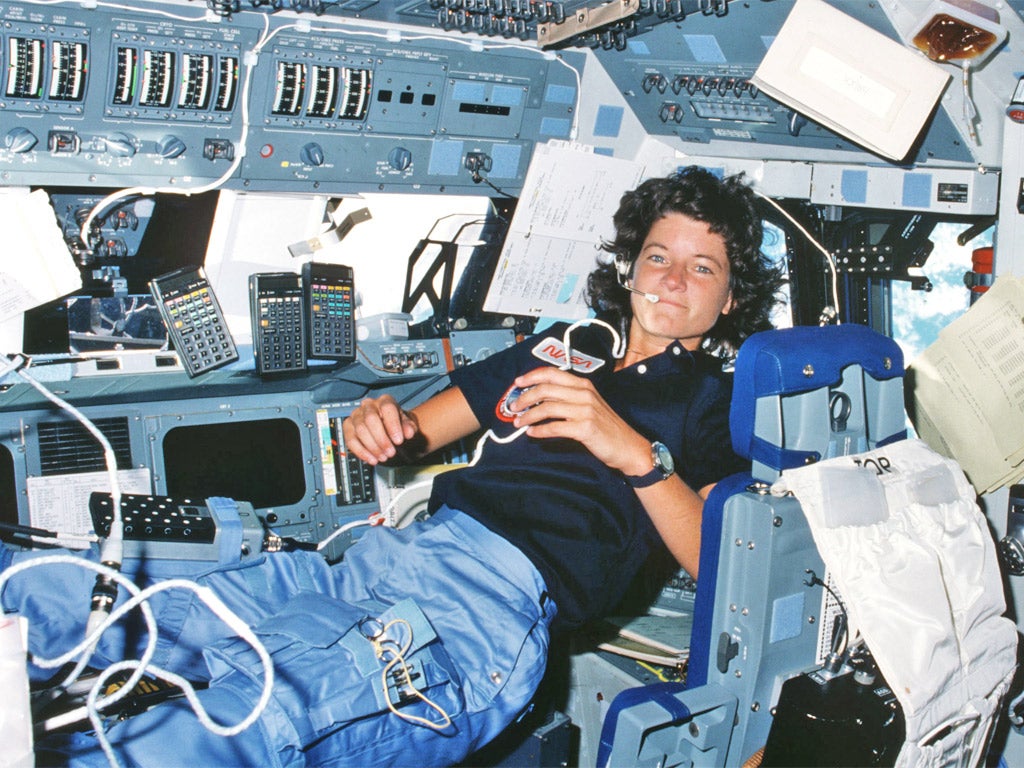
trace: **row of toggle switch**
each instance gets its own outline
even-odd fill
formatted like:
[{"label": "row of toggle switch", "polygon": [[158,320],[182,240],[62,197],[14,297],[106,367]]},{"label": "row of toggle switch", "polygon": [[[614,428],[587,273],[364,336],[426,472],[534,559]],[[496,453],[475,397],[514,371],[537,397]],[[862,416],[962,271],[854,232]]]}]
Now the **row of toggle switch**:
[{"label": "row of toggle switch", "polygon": [[[684,91],[690,95],[695,95],[699,92],[707,96],[717,93],[721,96],[726,96],[731,92],[737,99],[745,93],[752,98],[757,98],[760,90],[746,78],[727,76],[714,76],[679,74],[674,77],[671,82],[671,90],[678,95]],[[658,73],[647,73],[641,83],[641,88],[646,94],[656,90],[660,93],[665,93],[670,84],[668,79],[665,75]]]}]

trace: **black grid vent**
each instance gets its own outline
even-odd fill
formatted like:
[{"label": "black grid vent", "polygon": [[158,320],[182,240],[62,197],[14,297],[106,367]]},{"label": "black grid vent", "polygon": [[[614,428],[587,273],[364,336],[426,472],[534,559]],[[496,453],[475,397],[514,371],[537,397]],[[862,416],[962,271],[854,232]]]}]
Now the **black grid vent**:
[{"label": "black grid vent", "polygon": [[[38,428],[41,472],[43,476],[101,471],[106,470],[103,448],[93,435],[77,421],[41,423]],[[94,419],[94,424],[110,443],[115,455],[118,469],[127,469],[132,467],[128,419],[125,417]]]}]

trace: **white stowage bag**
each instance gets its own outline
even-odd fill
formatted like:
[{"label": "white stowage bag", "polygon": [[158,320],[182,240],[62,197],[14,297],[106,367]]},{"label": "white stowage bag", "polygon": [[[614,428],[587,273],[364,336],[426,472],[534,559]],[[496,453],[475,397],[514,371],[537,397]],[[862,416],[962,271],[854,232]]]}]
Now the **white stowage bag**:
[{"label": "white stowage bag", "polygon": [[821,555],[847,607],[852,638],[859,631],[903,709],[908,733],[896,766],[971,766],[981,764],[1000,704],[1015,670],[1017,638],[1015,624],[1004,616],[1005,603],[994,543],[972,488],[957,463],[938,454],[919,440],[904,440],[873,451],[831,459],[784,472],[771,491],[777,494],[792,492],[801,503]]},{"label": "white stowage bag", "polygon": [[31,768],[34,764],[31,711],[25,636],[28,628],[18,616],[0,616],[0,689],[3,693],[5,704],[0,709],[0,742],[4,756],[0,763],[11,768]]}]

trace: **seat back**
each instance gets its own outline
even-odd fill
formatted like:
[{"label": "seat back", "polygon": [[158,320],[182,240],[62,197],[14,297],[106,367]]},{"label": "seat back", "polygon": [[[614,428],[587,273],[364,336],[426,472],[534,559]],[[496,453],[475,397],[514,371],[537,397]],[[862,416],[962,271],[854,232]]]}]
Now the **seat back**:
[{"label": "seat back", "polygon": [[734,451],[752,461],[752,475],[763,482],[774,482],[783,470],[838,456],[862,452],[906,437],[903,392],[903,355],[895,341],[862,325],[818,327],[800,327],[762,332],[749,338],[737,356],[734,379],[734,393],[730,411],[730,427]]},{"label": "seat back", "polygon": [[[730,421],[734,450],[752,460],[752,473],[732,476],[718,483],[704,505],[699,572],[686,690],[672,694],[677,706],[659,708],[665,719],[651,718],[649,703],[642,719],[624,717],[614,701],[602,737],[597,765],[655,765],[662,759],[701,766],[741,764],[766,743],[772,710],[784,681],[818,665],[828,649],[831,624],[827,594],[811,583],[810,574],[824,577],[824,566],[798,502],[794,498],[770,496],[768,486],[786,469],[830,457],[855,453],[906,438],[902,388],[903,361],[900,349],[891,339],[859,325],[772,330],[750,337],[737,356]],[[733,711],[732,729],[721,729],[724,714]],[[664,692],[651,691],[652,699],[664,699]]]}]

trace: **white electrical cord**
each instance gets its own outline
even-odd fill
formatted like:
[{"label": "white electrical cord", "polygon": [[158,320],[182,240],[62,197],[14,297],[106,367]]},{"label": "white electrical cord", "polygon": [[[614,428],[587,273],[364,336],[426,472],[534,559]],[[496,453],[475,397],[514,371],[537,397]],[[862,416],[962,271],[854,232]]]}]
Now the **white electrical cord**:
[{"label": "white electrical cord", "polygon": [[[117,662],[104,670],[90,688],[85,709],[111,767],[119,765],[104,731],[99,710],[115,703],[129,694],[144,674],[149,673],[181,688],[200,722],[210,731],[220,736],[232,736],[243,731],[256,721],[268,704],[274,681],[273,665],[269,654],[252,629],[227,607],[210,588],[185,579],[170,579],[141,590],[123,575],[100,564],[67,555],[51,555],[28,560],[12,566],[0,574],[0,594],[11,577],[31,568],[57,564],[71,564],[102,573],[115,580],[132,594],[131,598],[117,608],[76,646],[60,656],[50,659],[32,658],[33,663],[43,669],[59,667],[80,656],[75,672],[61,684],[65,687],[81,674],[101,634],[135,607],[140,607],[146,622],[148,632],[147,647],[140,659]],[[177,588],[191,590],[237,635],[248,643],[260,658],[264,675],[264,682],[260,697],[248,715],[236,725],[225,726],[213,721],[199,700],[190,682],[178,675],[150,663],[157,647],[158,632],[152,611],[147,601],[158,592]],[[111,695],[100,697],[106,682],[111,676],[125,669],[134,670],[129,679]],[[81,716],[81,709],[46,722],[48,727],[58,727],[68,722],[76,722]]]},{"label": "white electrical cord", "polygon": [[[310,26],[304,21],[282,25],[270,31],[270,15],[263,14],[264,29],[261,38],[252,49],[243,56],[244,70],[241,107],[241,131],[238,141],[238,148],[230,165],[218,179],[201,186],[189,188],[173,187],[131,187],[111,193],[92,208],[80,227],[79,236],[84,246],[89,249],[89,233],[94,219],[119,201],[132,196],[148,196],[160,193],[190,196],[220,188],[239,168],[245,153],[250,124],[249,99],[254,69],[258,56],[271,39],[283,31],[294,30],[324,33],[341,32],[351,36],[367,36],[393,42],[428,40],[462,44],[483,52],[502,49],[510,49],[538,55],[557,62],[571,70],[576,78],[576,99],[569,139],[574,140],[578,132],[579,102],[581,95],[581,73],[562,58],[528,46],[508,43],[488,45],[481,41],[435,35],[398,35],[397,41],[394,35],[358,29],[345,20],[338,20],[335,26]],[[155,13],[172,18],[193,22],[205,19],[180,16],[147,8],[146,13]],[[99,2],[97,6],[136,11],[141,9],[113,3]],[[330,23],[331,19],[319,18],[318,24]]]},{"label": "white electrical cord", "polygon": [[[74,669],[66,675],[62,681],[52,687],[63,691],[76,682],[90,661],[95,646],[103,632],[127,611],[118,609],[105,617],[104,621],[86,633],[85,638],[69,651],[53,659],[32,659],[35,665],[45,669],[60,667],[78,657],[78,661]],[[129,593],[137,597],[141,590],[121,573],[101,564],[68,555],[55,554],[32,559],[12,566],[0,574],[0,595],[4,586],[11,577],[30,568],[56,564],[69,564],[95,571],[115,581]],[[142,605],[142,611],[149,635],[147,648],[142,660],[148,662],[156,651],[156,622],[148,605]],[[111,696],[103,705],[116,702],[135,686],[145,672],[141,671],[130,679],[120,692]],[[64,719],[74,723],[81,718],[81,711],[74,715],[67,715],[52,727],[59,727]]]},{"label": "white electrical cord", "polygon": [[[607,322],[594,318],[585,318],[572,323],[564,332],[562,341],[565,352],[565,361],[557,367],[562,370],[572,369],[571,356],[570,335],[580,326],[593,324],[603,326],[613,335],[613,358],[620,359],[625,355],[625,343],[618,332]],[[472,467],[477,463],[487,440],[505,444],[512,442],[524,433],[528,427],[522,427],[506,437],[500,437],[490,428],[477,440],[471,460],[463,466]],[[433,478],[406,485],[401,491],[391,498],[387,505],[380,513],[385,521],[390,520],[394,509],[402,498],[410,492],[432,485]],[[355,525],[374,524],[375,520],[359,521],[350,523],[323,541],[317,548],[320,549],[336,536]],[[400,528],[404,518],[394,520],[393,527]]]},{"label": "white electrical cord", "polygon": [[963,118],[970,137],[975,144],[978,145],[978,139],[977,132],[975,128],[975,122],[978,113],[972,97],[970,85],[971,78],[970,77],[971,66],[969,61],[966,60],[961,63],[962,71],[962,78],[961,78],[963,97]]},{"label": "white electrical cord", "polygon": [[[598,325],[605,328],[612,334],[613,342],[612,354],[615,359],[621,359],[625,354],[626,341],[615,328],[605,321],[595,318],[584,318],[576,321],[567,327],[563,335],[563,347],[565,354],[564,361],[557,366],[560,370],[570,370],[574,367],[571,360],[572,352],[570,341],[570,337],[573,331],[584,325]],[[511,443],[528,430],[530,426],[523,426],[507,436],[499,437],[492,429],[488,429],[479,439],[476,444],[473,457],[467,465],[471,467],[475,466],[482,455],[483,447],[488,440],[502,444]]]},{"label": "white electrical cord", "polygon": [[[76,408],[52,392],[32,377],[23,366],[17,370],[18,375],[47,399],[70,414],[89,431],[102,446],[112,501],[112,518],[109,533],[100,543],[100,561],[118,570],[123,560],[123,524],[121,512],[121,492],[117,469],[116,456],[111,445],[105,435],[83,414]],[[108,604],[105,609],[97,596],[102,594],[99,581],[92,600],[94,610],[91,611],[86,630],[87,635],[91,635],[96,626],[102,623],[107,614]],[[114,586],[114,596],[108,601],[112,604],[116,596],[116,586]]]},{"label": "white electrical cord", "polygon": [[786,219],[792,223],[807,240],[822,253],[830,270],[831,278],[831,287],[834,313],[827,311],[831,308],[826,307],[823,314],[835,319],[836,324],[840,323],[839,318],[840,311],[838,284],[838,272],[833,255],[816,239],[787,211],[772,198],[756,189],[752,188],[754,192],[778,210]]},{"label": "white electrical cord", "polygon": [[325,549],[331,541],[347,532],[348,531],[360,526],[377,524],[374,518],[355,520],[345,524],[317,544],[316,550],[319,551]]},{"label": "white electrical cord", "polygon": [[89,248],[89,232],[95,218],[118,201],[135,195],[146,196],[161,193],[188,196],[199,194],[219,188],[232,177],[244,158],[247,138],[250,127],[249,98],[253,78],[252,74],[259,54],[268,42],[281,31],[295,27],[294,24],[281,26],[270,32],[269,27],[269,16],[263,15],[264,30],[260,39],[252,49],[243,56],[244,69],[241,108],[241,131],[238,141],[238,148],[230,165],[219,178],[204,185],[189,188],[171,187],[131,187],[114,192],[103,199],[92,208],[80,227],[79,237],[85,247]]},{"label": "white electrical cord", "polygon": [[[133,597],[115,610],[90,610],[84,639],[71,650],[55,659],[33,659],[34,663],[41,668],[59,667],[78,657],[76,666],[57,687],[66,688],[78,679],[86,667],[102,634],[126,613],[137,606],[141,607],[149,635],[146,650],[140,660],[120,662],[108,668],[90,690],[86,710],[111,765],[117,767],[117,761],[103,733],[97,709],[114,704],[129,693],[148,670],[155,670],[159,676],[182,688],[204,726],[220,735],[234,735],[252,724],[266,706],[273,683],[273,671],[269,655],[251,630],[210,589],[182,579],[169,580],[140,591],[138,587],[118,571],[123,557],[123,529],[120,504],[121,496],[115,453],[106,436],[80,411],[42,385],[23,368],[17,368],[17,374],[49,400],[72,415],[96,438],[103,448],[112,498],[112,522],[109,536],[102,540],[99,563],[66,555],[43,556],[12,566],[0,574],[0,594],[10,577],[27,569],[55,563],[68,563],[94,571],[114,584],[126,589]],[[199,703],[190,684],[177,676],[150,663],[155,652],[158,632],[152,612],[146,600],[157,592],[176,587],[194,590],[203,602],[237,634],[251,644],[263,662],[266,677],[263,694],[252,714],[238,725],[227,729],[213,722]],[[135,670],[127,682],[113,694],[100,699],[99,694],[103,682],[116,672],[128,668]],[[2,374],[16,368],[16,361],[9,358]],[[115,563],[114,569],[102,563]]]}]

